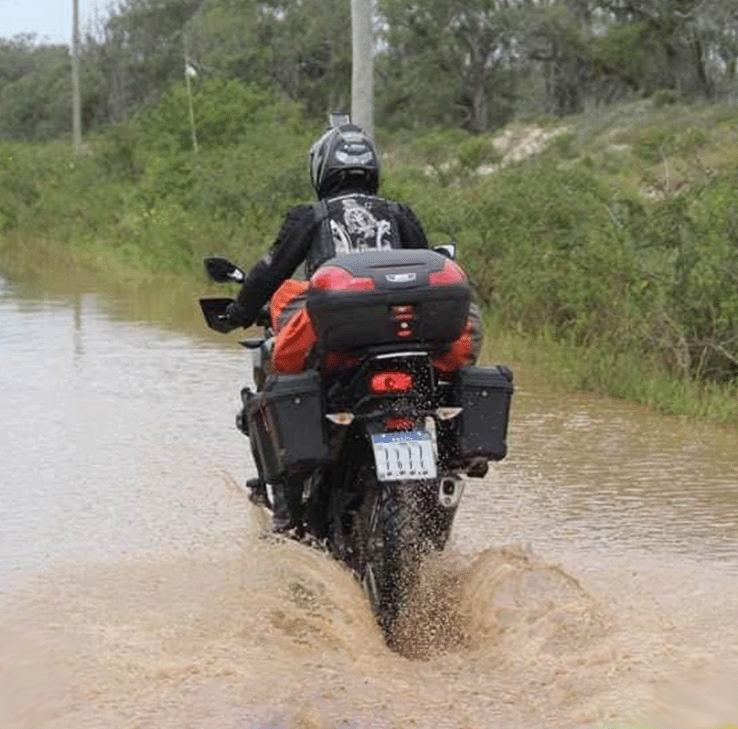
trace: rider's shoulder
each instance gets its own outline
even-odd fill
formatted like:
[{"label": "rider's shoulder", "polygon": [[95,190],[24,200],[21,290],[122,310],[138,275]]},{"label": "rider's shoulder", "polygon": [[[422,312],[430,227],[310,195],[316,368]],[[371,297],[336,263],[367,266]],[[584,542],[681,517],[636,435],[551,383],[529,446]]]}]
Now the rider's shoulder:
[{"label": "rider's shoulder", "polygon": [[289,218],[298,218],[307,216],[312,214],[313,205],[309,203],[303,203],[291,206],[285,215]]},{"label": "rider's shoulder", "polygon": [[286,213],[281,230],[290,230],[296,226],[301,228],[311,221],[314,215],[312,204],[299,204],[289,208]]}]

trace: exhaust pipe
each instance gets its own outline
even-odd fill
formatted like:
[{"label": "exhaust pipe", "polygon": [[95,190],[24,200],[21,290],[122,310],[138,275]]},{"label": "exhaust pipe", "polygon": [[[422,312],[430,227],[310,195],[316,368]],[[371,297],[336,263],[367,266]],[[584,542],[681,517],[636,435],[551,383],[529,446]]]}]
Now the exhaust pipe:
[{"label": "exhaust pipe", "polygon": [[439,501],[440,505],[446,508],[456,508],[460,501],[464,487],[463,481],[458,476],[445,476],[441,478],[439,486]]}]

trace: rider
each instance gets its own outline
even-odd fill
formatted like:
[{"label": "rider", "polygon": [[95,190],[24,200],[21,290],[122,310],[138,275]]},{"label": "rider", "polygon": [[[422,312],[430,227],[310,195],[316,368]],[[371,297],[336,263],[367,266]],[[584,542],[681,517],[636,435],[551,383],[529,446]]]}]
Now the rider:
[{"label": "rider", "polygon": [[[408,206],[377,197],[379,182],[379,158],[373,141],[356,125],[344,123],[325,132],[310,148],[310,179],[318,199],[316,204],[301,204],[290,209],[273,245],[249,272],[235,302],[229,306],[227,314],[231,324],[246,327],[252,325],[264,304],[270,301],[270,313],[275,335],[271,366],[278,372],[299,372],[307,367],[316,338],[305,307],[308,281],[289,278],[303,262],[307,279],[326,261],[336,255],[362,251],[396,248],[428,248],[428,240],[418,219]],[[446,355],[436,360],[437,367],[453,369],[476,360],[481,339],[480,321],[476,315],[471,317],[467,330]],[[283,531],[292,527],[280,487],[274,487],[274,529]],[[252,488],[259,489],[255,481],[250,481]]]},{"label": "rider", "polygon": [[[297,372],[303,370],[310,347],[309,337],[311,332],[304,305],[307,282],[290,278],[301,263],[305,263],[305,277],[309,278],[321,264],[335,255],[371,249],[402,248],[428,248],[428,242],[420,222],[407,206],[389,202],[376,195],[379,184],[379,162],[377,152],[370,138],[357,126],[346,124],[330,129],[313,144],[310,151],[310,179],[319,201],[316,205],[302,204],[290,209],[273,245],[263,258],[252,268],[228,314],[232,323],[247,327],[254,322],[262,306],[271,299],[270,312],[277,336],[271,365],[279,372]],[[290,328],[282,333],[289,322]]]}]

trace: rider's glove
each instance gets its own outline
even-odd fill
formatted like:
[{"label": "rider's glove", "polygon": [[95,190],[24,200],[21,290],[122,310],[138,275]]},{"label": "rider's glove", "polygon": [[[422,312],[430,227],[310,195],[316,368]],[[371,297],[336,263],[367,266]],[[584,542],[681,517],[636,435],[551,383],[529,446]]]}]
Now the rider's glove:
[{"label": "rider's glove", "polygon": [[235,327],[239,326],[247,329],[253,323],[254,319],[253,317],[245,317],[242,312],[242,308],[238,307],[236,301],[228,305],[225,311],[225,315],[228,323]]},{"label": "rider's glove", "polygon": [[238,322],[237,308],[235,302],[228,304],[225,311],[225,317],[230,324],[236,325],[240,322]]}]

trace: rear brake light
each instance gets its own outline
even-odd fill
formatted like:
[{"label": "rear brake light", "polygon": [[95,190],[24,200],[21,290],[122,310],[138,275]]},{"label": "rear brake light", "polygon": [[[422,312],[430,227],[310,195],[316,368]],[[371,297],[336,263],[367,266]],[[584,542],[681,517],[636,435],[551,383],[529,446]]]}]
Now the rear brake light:
[{"label": "rear brake light", "polygon": [[415,421],[413,418],[401,416],[391,416],[384,419],[384,426],[390,431],[411,430],[415,428]]},{"label": "rear brake light", "polygon": [[414,379],[412,375],[404,372],[396,371],[391,371],[387,372],[381,372],[373,375],[369,386],[373,394],[384,394],[410,391],[414,383]]},{"label": "rear brake light", "polygon": [[370,278],[357,278],[344,269],[337,266],[323,266],[311,277],[310,284],[312,288],[320,290],[370,290],[374,289],[374,281]]},{"label": "rear brake light", "polygon": [[443,270],[429,274],[429,283],[432,285],[438,285],[451,284],[465,282],[467,279],[466,275],[460,267],[452,261],[448,260],[444,262]]}]

